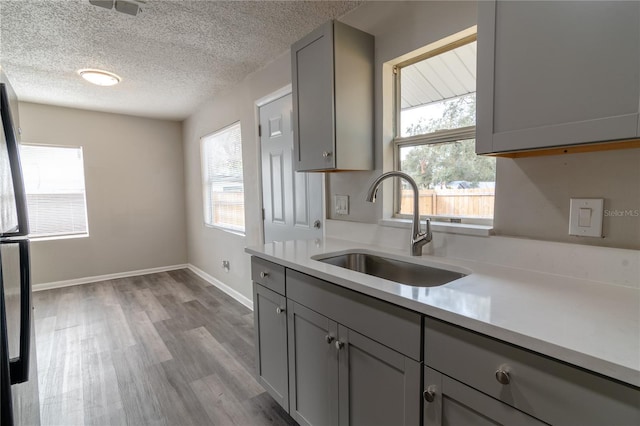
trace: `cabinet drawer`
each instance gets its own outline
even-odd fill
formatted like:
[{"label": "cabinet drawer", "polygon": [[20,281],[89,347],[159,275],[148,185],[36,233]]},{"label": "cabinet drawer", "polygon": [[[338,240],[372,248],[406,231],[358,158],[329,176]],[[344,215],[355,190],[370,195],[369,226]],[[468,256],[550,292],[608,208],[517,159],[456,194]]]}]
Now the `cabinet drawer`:
[{"label": "cabinet drawer", "polygon": [[282,295],[286,295],[285,288],[285,268],[282,266],[254,256],[251,259],[251,277],[253,281],[266,287]]},{"label": "cabinet drawer", "polygon": [[417,361],[421,361],[421,316],[416,313],[380,300],[292,270],[287,269],[286,273],[287,287],[287,297],[321,314],[409,357]]},{"label": "cabinet drawer", "polygon": [[[425,362],[428,366],[546,422],[553,424],[602,425],[606,424],[627,425],[640,425],[640,389],[625,385],[531,352],[434,319],[425,318]],[[508,372],[509,384],[501,384],[496,377],[498,369]]]}]

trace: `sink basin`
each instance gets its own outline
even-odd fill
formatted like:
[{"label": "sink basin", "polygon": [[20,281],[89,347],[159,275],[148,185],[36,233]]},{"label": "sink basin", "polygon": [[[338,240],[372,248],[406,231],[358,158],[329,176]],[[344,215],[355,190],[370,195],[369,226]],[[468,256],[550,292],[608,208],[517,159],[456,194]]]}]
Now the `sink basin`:
[{"label": "sink basin", "polygon": [[418,287],[433,287],[442,285],[466,276],[464,273],[437,268],[421,264],[411,263],[376,255],[367,253],[354,252],[320,258],[316,258],[318,261],[403,284]]}]

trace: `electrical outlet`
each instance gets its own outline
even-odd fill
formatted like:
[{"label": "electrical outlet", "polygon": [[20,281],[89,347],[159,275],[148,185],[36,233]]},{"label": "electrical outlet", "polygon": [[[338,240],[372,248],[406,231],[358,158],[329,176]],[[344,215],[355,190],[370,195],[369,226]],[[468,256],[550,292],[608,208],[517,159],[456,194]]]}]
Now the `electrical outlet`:
[{"label": "electrical outlet", "polygon": [[334,197],[335,213],[339,215],[348,215],[349,213],[349,196],[345,195],[335,195]]},{"label": "electrical outlet", "polygon": [[222,266],[225,271],[228,272],[229,272],[230,268],[230,262],[227,260],[223,260],[222,262]]}]

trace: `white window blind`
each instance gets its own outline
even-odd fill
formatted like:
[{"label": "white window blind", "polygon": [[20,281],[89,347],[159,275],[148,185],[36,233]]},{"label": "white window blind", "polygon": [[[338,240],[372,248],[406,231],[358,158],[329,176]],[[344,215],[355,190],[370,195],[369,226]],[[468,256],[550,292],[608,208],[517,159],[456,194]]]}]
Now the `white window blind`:
[{"label": "white window blind", "polygon": [[204,200],[204,218],[205,224],[241,233],[245,232],[244,213],[244,190],[242,166],[241,132],[240,123],[237,122],[212,134],[206,136],[201,139],[201,147]]},{"label": "white window blind", "polygon": [[85,191],[83,156],[82,147],[68,147],[29,145],[22,144],[21,149],[21,160],[24,178],[31,237],[38,237],[83,234],[88,232]]}]

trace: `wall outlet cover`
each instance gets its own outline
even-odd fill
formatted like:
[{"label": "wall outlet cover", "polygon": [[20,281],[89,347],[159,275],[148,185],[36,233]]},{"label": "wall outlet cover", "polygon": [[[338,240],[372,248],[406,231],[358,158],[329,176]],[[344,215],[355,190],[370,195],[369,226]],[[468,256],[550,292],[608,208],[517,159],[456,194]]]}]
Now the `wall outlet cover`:
[{"label": "wall outlet cover", "polygon": [[604,211],[604,199],[577,199],[571,198],[570,202],[569,235],[596,237],[602,237],[602,230]]},{"label": "wall outlet cover", "polygon": [[349,213],[349,196],[345,195],[335,195],[334,197],[335,213],[341,215],[348,215]]}]

